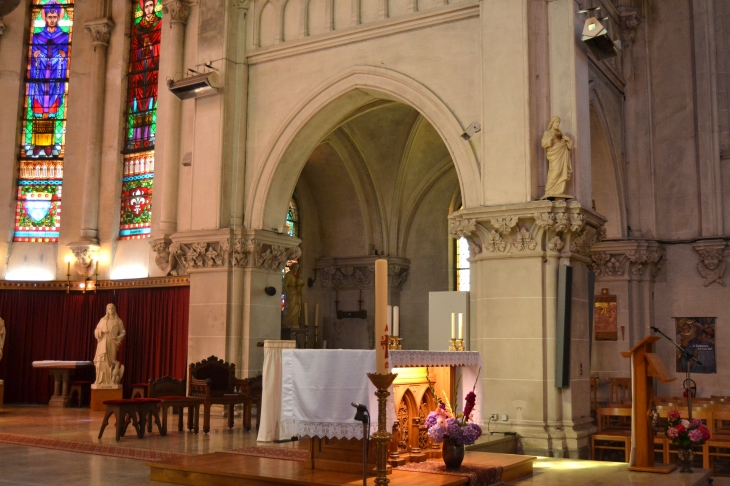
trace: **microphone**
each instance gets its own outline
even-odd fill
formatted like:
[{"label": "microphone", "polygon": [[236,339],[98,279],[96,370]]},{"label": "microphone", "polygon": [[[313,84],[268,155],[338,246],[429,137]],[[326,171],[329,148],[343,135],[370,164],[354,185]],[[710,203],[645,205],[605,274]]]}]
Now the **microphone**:
[{"label": "microphone", "polygon": [[356,408],[360,408],[360,404],[356,403],[357,402],[352,402],[351,405]]}]

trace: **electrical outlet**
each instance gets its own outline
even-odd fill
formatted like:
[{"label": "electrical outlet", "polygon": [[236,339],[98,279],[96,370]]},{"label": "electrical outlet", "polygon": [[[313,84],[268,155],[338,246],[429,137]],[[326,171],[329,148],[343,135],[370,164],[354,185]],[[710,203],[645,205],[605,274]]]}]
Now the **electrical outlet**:
[{"label": "electrical outlet", "polygon": [[501,421],[506,421],[504,422],[508,421],[508,415],[504,414],[502,415],[501,416]]},{"label": "electrical outlet", "polygon": [[494,413],[495,414],[491,414],[490,420],[495,421],[499,420],[498,419],[498,414]]}]

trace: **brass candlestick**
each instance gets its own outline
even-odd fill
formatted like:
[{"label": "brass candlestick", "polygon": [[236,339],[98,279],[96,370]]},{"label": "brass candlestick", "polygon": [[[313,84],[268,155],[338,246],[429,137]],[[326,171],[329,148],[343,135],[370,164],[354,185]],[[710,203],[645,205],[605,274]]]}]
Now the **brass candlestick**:
[{"label": "brass candlestick", "polygon": [[451,344],[448,349],[450,351],[458,351],[456,340],[455,338],[451,338]]},{"label": "brass candlestick", "polygon": [[393,373],[385,374],[368,373],[367,375],[370,380],[377,389],[375,394],[378,398],[378,430],[371,438],[375,443],[376,465],[376,476],[375,485],[386,485],[390,482],[387,478],[388,464],[387,465],[388,447],[393,435],[388,432],[387,425],[386,411],[387,407],[386,400],[389,395],[388,389],[398,374]]},{"label": "brass candlestick", "polygon": [[456,350],[459,351],[465,351],[465,349],[463,345],[463,339],[457,339],[456,342]]},{"label": "brass candlestick", "polygon": [[388,349],[391,350],[400,350],[402,349],[402,345],[400,343],[401,338],[398,336],[392,336],[390,337],[389,338],[389,342]]}]

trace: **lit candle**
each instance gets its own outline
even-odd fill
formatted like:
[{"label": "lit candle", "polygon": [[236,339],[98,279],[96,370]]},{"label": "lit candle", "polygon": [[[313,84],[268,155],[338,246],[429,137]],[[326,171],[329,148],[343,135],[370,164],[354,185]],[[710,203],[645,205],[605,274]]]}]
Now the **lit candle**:
[{"label": "lit candle", "polygon": [[463,314],[459,312],[458,317],[458,339],[463,339]]},{"label": "lit candle", "polygon": [[70,276],[70,261],[67,261],[67,276]]},{"label": "lit candle", "polygon": [[307,303],[304,303],[303,305],[304,319],[304,327],[307,328],[308,326],[308,308]]},{"label": "lit candle", "polygon": [[97,259],[95,262],[95,275],[99,276],[98,275],[98,263],[99,263]]},{"label": "lit candle", "polygon": [[393,309],[393,335],[398,337],[400,336],[399,329],[399,306],[394,306]]},{"label": "lit candle", "polygon": [[388,374],[388,342],[387,321],[388,279],[388,267],[387,260],[383,259],[378,259],[375,263],[375,319],[376,373],[381,374]]},{"label": "lit candle", "polygon": [[451,339],[455,339],[456,337],[456,330],[455,317],[455,313],[452,312],[451,317]]},{"label": "lit candle", "polygon": [[396,335],[392,332],[393,330],[392,323],[393,311],[392,306],[388,304],[387,309],[387,326],[386,330],[388,334],[392,335]]},{"label": "lit candle", "polygon": [[314,326],[317,327],[318,327],[319,323],[319,304],[315,304],[315,311]]}]

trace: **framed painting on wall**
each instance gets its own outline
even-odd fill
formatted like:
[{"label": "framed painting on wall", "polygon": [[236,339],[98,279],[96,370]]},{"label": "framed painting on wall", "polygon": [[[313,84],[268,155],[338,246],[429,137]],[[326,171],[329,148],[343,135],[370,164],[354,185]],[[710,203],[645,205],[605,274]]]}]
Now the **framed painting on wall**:
[{"label": "framed painting on wall", "polygon": [[715,339],[716,317],[675,317],[676,325],[676,341],[697,359],[699,363],[693,361],[684,356],[677,349],[676,360],[676,372],[686,372],[689,365],[691,373],[710,374],[716,373]]}]

